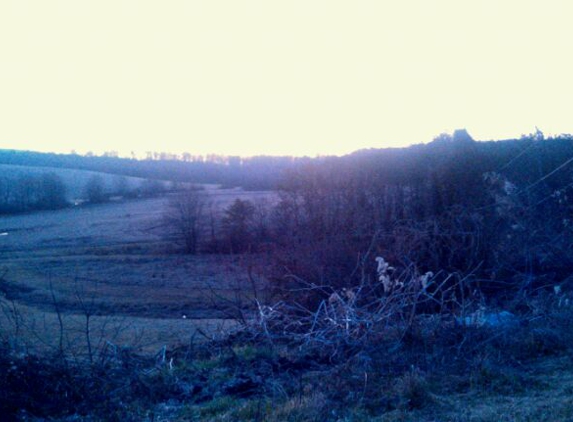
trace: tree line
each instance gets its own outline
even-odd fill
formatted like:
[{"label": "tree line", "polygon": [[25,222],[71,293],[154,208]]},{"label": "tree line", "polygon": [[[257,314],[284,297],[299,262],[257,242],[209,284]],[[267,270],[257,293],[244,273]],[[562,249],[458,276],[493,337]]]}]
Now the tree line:
[{"label": "tree line", "polygon": [[[0,176],[0,214],[14,214],[35,211],[60,209],[71,206],[68,187],[61,177],[52,171],[38,174],[30,173],[17,176]],[[157,196],[179,188],[177,184],[168,185],[163,181],[148,179],[141,180],[137,187],[130,183],[126,177],[118,176],[109,183],[100,174],[95,174],[87,179],[78,198],[73,198],[77,205],[83,202],[94,204],[106,202],[113,198],[128,199]]]},{"label": "tree line", "polygon": [[14,179],[0,178],[0,214],[6,214],[24,212],[35,210],[47,210],[63,208],[68,205],[66,194],[66,187],[60,178],[55,173],[45,173],[40,175],[24,175]]},{"label": "tree line", "polygon": [[89,155],[44,153],[27,151],[5,150],[0,150],[0,164],[5,164],[77,169],[150,179],[166,180],[182,183],[206,183],[219,184],[230,187],[240,186],[251,190],[264,190],[276,188],[283,171],[291,167],[312,160],[308,158],[262,156],[247,158],[212,155],[204,157],[196,157],[189,155],[184,155],[176,158],[163,154],[149,154],[147,159],[121,158],[114,154],[105,154],[101,156]]},{"label": "tree line", "polygon": [[539,132],[517,140],[490,142],[475,142],[466,131],[457,131],[452,135],[440,135],[431,144],[399,149],[363,151],[343,157],[333,157],[309,162],[289,169],[279,181],[278,200],[260,204],[246,200],[237,200],[214,220],[208,209],[208,196],[200,191],[184,194],[193,197],[194,218],[189,221],[192,231],[180,224],[180,238],[185,238],[186,233],[195,233],[186,251],[193,253],[204,251],[241,252],[267,252],[273,255],[278,279],[284,276],[285,269],[310,283],[340,287],[356,285],[362,276],[356,268],[368,254],[380,256],[397,266],[413,268],[422,275],[426,271],[470,274],[486,291],[530,289],[568,279],[573,261],[573,137],[566,135],[547,139]]}]

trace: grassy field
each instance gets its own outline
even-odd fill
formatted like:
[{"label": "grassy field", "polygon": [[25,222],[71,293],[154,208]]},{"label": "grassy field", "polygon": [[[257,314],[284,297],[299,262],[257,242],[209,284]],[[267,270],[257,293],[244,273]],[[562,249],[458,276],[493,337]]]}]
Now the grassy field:
[{"label": "grassy field", "polygon": [[[60,327],[57,309],[62,317],[67,344],[82,343],[81,334],[86,315],[90,315],[91,329],[98,341],[108,340],[148,350],[188,340],[198,328],[212,333],[232,323],[228,318],[233,310],[227,300],[234,302],[245,291],[248,281],[246,267],[250,258],[221,255],[184,255],[168,233],[162,218],[169,197],[117,202],[0,218],[0,273],[5,301],[4,311],[20,322],[20,340],[35,347],[45,345],[54,346],[59,340]],[[207,190],[218,208],[222,209],[237,198],[256,200],[269,197],[269,192],[247,193],[237,189],[219,189],[209,186]]]}]

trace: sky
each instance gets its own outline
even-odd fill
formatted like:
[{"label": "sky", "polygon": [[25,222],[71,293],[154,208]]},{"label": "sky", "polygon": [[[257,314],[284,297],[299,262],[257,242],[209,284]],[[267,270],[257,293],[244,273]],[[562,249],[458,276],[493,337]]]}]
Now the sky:
[{"label": "sky", "polygon": [[569,0],[287,0],[49,0],[0,0],[0,148],[63,152],[117,151],[122,155],[159,151],[250,156],[259,154],[286,155],[344,154],[358,149],[403,146],[431,141],[438,134],[465,127],[476,140],[513,138],[535,131],[536,125],[546,134],[573,133],[573,3]]}]

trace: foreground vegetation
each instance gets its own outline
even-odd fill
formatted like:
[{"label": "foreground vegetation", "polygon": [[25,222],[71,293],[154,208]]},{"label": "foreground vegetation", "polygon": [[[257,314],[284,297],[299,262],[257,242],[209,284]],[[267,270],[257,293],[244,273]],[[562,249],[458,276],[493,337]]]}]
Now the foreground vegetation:
[{"label": "foreground vegetation", "polygon": [[[258,198],[230,189],[224,200],[214,191],[196,186],[141,205],[141,213],[115,209],[113,219],[106,215],[113,207],[58,211],[50,225],[14,219],[1,250],[8,273],[0,273],[4,312],[1,397],[4,414],[20,419],[51,418],[58,420],[290,420],[294,421],[379,420],[567,420],[573,417],[571,351],[573,232],[570,214],[573,209],[573,137],[546,139],[539,132],[521,140],[478,144],[463,130],[441,136],[429,145],[399,150],[361,152],[345,157],[301,163],[282,175],[279,192]],[[152,351],[132,348],[102,333],[94,344],[96,319],[110,316],[191,319],[222,317],[233,321],[225,331],[197,329],[181,340]],[[21,305],[52,310],[56,344],[42,351],[29,347],[18,324]],[[76,335],[84,349],[69,347],[65,320],[69,313],[80,319]],[[77,233],[56,221],[64,215],[77,223]],[[94,282],[84,273],[97,270]]]},{"label": "foreground vegetation", "polygon": [[535,420],[544,421],[567,420],[573,416],[571,393],[573,387],[572,334],[569,328],[571,308],[559,309],[554,296],[539,296],[528,301],[535,310],[519,316],[518,325],[458,324],[445,314],[438,318],[414,318],[407,329],[401,330],[391,326],[371,327],[371,338],[356,345],[349,341],[345,327],[336,327],[335,344],[313,330],[285,331],[284,327],[264,328],[264,317],[258,318],[233,335],[207,339],[145,357],[112,345],[102,350],[92,362],[72,360],[67,355],[37,356],[17,352],[4,345],[0,359],[0,410],[5,417],[26,420],[48,417],[53,420],[280,421],[358,421],[449,420],[454,421]]}]

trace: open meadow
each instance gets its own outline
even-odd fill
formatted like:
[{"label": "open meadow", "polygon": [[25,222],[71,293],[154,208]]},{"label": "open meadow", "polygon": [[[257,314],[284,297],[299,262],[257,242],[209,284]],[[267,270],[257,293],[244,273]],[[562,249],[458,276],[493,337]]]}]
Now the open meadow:
[{"label": "open meadow", "polygon": [[[110,343],[145,351],[155,351],[165,345],[189,342],[191,338],[198,338],[197,330],[211,334],[234,324],[231,304],[237,303],[247,290],[263,281],[255,275],[248,276],[247,266],[253,266],[246,257],[215,254],[185,255],[170,234],[163,217],[169,200],[169,196],[116,202],[0,217],[0,289],[3,293],[1,329],[4,337],[26,348],[65,347],[80,350],[87,346],[86,327],[89,327],[91,346],[101,347]],[[209,197],[219,211],[238,198],[255,200],[272,195],[267,192],[247,192],[237,189],[219,189],[214,186],[206,186]]]}]

